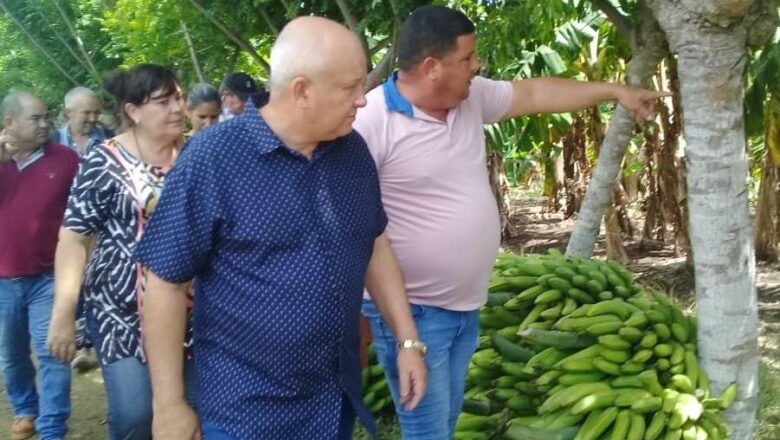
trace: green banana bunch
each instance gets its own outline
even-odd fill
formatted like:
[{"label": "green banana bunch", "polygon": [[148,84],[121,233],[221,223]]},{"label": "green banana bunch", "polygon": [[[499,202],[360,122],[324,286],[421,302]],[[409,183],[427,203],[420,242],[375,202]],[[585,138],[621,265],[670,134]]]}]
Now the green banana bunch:
[{"label": "green banana bunch", "polygon": [[455,439],[512,439],[593,440],[716,439],[727,438],[728,430],[721,415],[736,397],[736,386],[732,384],[718,397],[713,397],[708,376],[698,364],[696,352],[696,319],[688,316],[663,293],[649,292],[634,282],[632,273],[615,262],[563,257],[558,251],[552,251],[547,255],[518,255],[504,252],[498,257],[490,284],[487,304],[481,311],[482,334],[468,370],[464,408],[455,433]]}]

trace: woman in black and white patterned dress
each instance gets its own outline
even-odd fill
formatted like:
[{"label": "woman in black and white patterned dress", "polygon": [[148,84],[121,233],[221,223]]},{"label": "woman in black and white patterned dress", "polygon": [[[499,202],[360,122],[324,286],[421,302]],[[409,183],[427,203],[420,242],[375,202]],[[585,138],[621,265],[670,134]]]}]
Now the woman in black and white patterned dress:
[{"label": "woman in black and white patterned dress", "polygon": [[[150,378],[144,355],[141,330],[144,281],[143,269],[132,260],[133,249],[156,205],[167,173],[173,164],[180,149],[185,119],[185,107],[178,80],[171,70],[158,65],[144,64],[114,74],[105,80],[104,86],[116,99],[121,114],[129,128],[123,133],[94,148],[83,158],[71,191],[55,259],[55,302],[49,337],[49,347],[54,355],[65,362],[73,356],[74,313],[83,279],[87,331],[94,344],[101,364],[108,401],[109,435],[111,439],[151,439],[152,406]],[[189,402],[195,405],[196,391],[194,364],[186,355],[184,368]],[[89,242],[94,235],[98,244],[89,256]],[[86,275],[84,269],[89,257]]]}]

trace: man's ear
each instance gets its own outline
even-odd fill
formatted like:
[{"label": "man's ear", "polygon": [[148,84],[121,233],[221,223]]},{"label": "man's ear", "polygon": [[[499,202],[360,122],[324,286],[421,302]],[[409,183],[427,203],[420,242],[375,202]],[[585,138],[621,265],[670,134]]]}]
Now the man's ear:
[{"label": "man's ear", "polygon": [[425,57],[422,61],[419,66],[420,71],[426,78],[430,79],[434,79],[438,78],[440,70],[441,61],[433,57]]},{"label": "man's ear", "polygon": [[303,76],[297,76],[290,82],[289,89],[294,101],[300,106],[304,108],[308,108],[310,104],[311,94],[311,84],[309,79]]}]

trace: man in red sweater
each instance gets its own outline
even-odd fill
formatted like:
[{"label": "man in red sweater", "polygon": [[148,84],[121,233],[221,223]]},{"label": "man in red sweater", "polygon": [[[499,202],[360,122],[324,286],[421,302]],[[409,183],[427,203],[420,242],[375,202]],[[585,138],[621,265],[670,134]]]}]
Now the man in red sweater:
[{"label": "man in red sweater", "polygon": [[[36,429],[41,440],[62,439],[67,432],[66,422],[70,414],[70,368],[68,364],[59,362],[48,353],[46,341],[53,299],[53,269],[58,230],[62,222],[70,186],[78,166],[78,155],[67,147],[48,141],[50,126],[46,105],[36,96],[23,92],[13,92],[2,100],[3,131],[0,135],[0,362],[8,398],[13,409],[15,419],[10,432],[11,440],[21,440],[34,436]],[[31,346],[39,361],[38,386],[36,390],[36,372],[30,356]]]}]

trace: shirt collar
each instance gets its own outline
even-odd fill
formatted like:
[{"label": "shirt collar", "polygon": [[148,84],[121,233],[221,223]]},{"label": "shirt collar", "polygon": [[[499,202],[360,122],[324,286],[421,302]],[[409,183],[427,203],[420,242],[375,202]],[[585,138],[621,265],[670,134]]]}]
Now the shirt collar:
[{"label": "shirt collar", "polygon": [[16,158],[12,158],[16,165],[18,171],[20,172],[31,165],[44,156],[44,148],[46,144],[43,144],[30,154],[26,159],[22,161],[18,161]]},{"label": "shirt collar", "polygon": [[[261,155],[266,155],[278,149],[303,158],[304,156],[286,146],[283,142],[273,131],[261,115],[257,109],[251,112],[245,112],[233,119],[248,118],[250,130],[254,133],[258,133],[258,136],[253,137],[255,146],[259,151]],[[340,142],[344,138],[339,138],[331,141],[321,141],[314,151],[310,160],[313,164]]]},{"label": "shirt collar", "polygon": [[[76,147],[73,143],[72,135],[69,128],[69,124],[67,122],[60,130],[61,135],[61,139],[65,140],[66,145],[72,148]],[[106,138],[105,133],[101,127],[95,126],[89,135],[90,141],[101,141]]]},{"label": "shirt collar", "polygon": [[261,116],[258,110],[256,108],[249,112],[245,111],[242,115],[233,118],[233,119],[244,118],[248,118],[251,131],[258,134],[257,136],[253,136],[254,142],[260,153],[264,155],[272,152],[280,148],[284,148],[284,144],[276,135]]},{"label": "shirt collar", "polygon": [[396,83],[398,76],[398,71],[394,71],[391,75],[389,79],[384,83],[383,88],[386,103],[388,110],[393,111],[412,117],[414,116],[414,112],[412,104],[405,98],[401,95],[397,88]]}]

